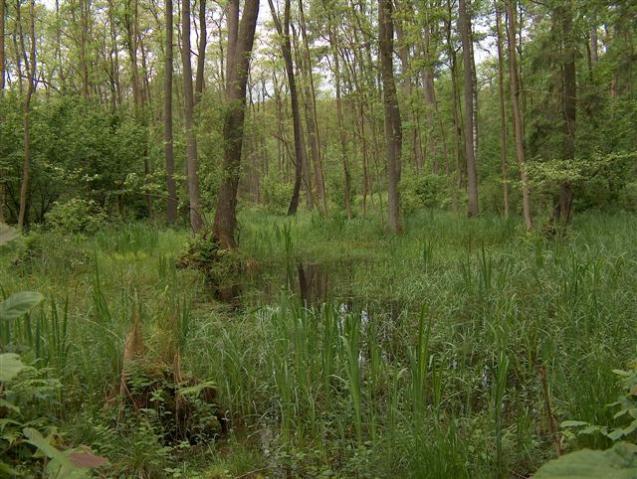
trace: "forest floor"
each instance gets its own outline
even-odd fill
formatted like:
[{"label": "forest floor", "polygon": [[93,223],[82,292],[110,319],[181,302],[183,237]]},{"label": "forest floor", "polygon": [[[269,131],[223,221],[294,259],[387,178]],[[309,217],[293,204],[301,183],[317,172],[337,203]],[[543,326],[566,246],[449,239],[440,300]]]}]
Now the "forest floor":
[{"label": "forest floor", "polygon": [[[263,478],[268,477],[374,478],[378,477],[449,478],[527,477],[561,448],[608,446],[606,438],[594,436],[566,442],[555,426],[568,419],[609,425],[620,387],[612,370],[625,367],[636,356],[637,280],[637,216],[626,214],[581,213],[564,237],[550,239],[525,233],[520,223],[491,217],[469,220],[444,212],[424,212],[407,218],[405,235],[389,237],[378,217],[347,219],[306,214],[290,219],[247,209],[241,213],[240,241],[243,264],[239,299],[231,306],[215,300],[200,271],[177,267],[189,244],[189,232],[140,223],[112,225],[90,236],[39,231],[0,248],[0,286],[5,295],[22,290],[40,291],[47,300],[29,316],[0,327],[0,344],[59,379],[62,386],[53,399],[38,405],[39,414],[58,429],[65,444],[85,444],[110,460],[103,477]],[[217,411],[228,417],[229,431],[216,437],[201,431],[169,440],[156,415],[168,411],[156,405],[167,399],[150,399],[150,406],[121,415],[111,404],[118,391],[124,344],[138,310],[145,344],[144,360],[160,369],[174,366],[175,351],[180,352],[180,373],[198,384],[215,385]]]}]

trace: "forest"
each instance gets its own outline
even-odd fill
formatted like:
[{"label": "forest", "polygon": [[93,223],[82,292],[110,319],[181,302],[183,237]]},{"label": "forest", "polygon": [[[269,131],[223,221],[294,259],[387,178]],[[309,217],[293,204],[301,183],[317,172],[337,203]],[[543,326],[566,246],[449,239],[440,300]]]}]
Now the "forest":
[{"label": "forest", "polygon": [[391,479],[637,478],[637,4],[634,0],[0,0],[0,478]]}]

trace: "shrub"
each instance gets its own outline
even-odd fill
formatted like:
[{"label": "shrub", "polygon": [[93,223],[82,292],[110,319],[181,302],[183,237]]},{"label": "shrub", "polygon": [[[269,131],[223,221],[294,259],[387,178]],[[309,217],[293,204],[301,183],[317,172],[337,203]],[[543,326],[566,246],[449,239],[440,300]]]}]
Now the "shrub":
[{"label": "shrub", "polygon": [[73,198],[65,202],[56,202],[52,208],[45,216],[47,222],[52,229],[62,231],[68,233],[83,233],[92,234],[98,231],[104,224],[106,220],[106,215],[96,203],[92,200],[86,200],[77,198]]}]

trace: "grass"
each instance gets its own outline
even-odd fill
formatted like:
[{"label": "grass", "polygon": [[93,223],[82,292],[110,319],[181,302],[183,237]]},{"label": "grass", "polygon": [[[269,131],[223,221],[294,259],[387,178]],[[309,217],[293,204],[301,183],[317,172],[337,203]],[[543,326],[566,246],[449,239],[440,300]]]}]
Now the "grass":
[{"label": "grass", "polygon": [[[28,289],[42,291],[48,302],[28,317],[1,327],[0,345],[3,350],[16,350],[60,377],[64,387],[60,405],[49,411],[72,444],[88,443],[108,456],[117,472],[145,477],[409,477],[504,477],[528,475],[553,454],[547,398],[557,419],[578,419],[599,423],[610,420],[608,407],[618,394],[612,372],[635,356],[634,322],[637,315],[637,217],[627,214],[580,214],[566,238],[551,240],[524,233],[519,223],[488,216],[472,221],[446,213],[426,212],[407,218],[405,235],[389,237],[378,218],[325,218],[306,213],[292,219],[246,210],[241,213],[241,253],[252,261],[244,286],[244,303],[236,311],[215,302],[197,271],[176,269],[176,258],[187,248],[187,233],[140,223],[115,226],[88,238],[44,232],[0,250],[0,285],[5,293]],[[164,450],[150,431],[140,427],[134,436],[122,437],[99,412],[118,384],[124,340],[134,308],[140,308],[150,355],[159,359],[177,336],[185,370],[218,386],[221,403],[233,421],[231,436],[206,447]],[[298,264],[315,266],[304,280],[318,290],[306,308],[298,299]],[[541,370],[546,372],[548,391],[543,388]],[[83,409],[81,421],[73,419]]]}]

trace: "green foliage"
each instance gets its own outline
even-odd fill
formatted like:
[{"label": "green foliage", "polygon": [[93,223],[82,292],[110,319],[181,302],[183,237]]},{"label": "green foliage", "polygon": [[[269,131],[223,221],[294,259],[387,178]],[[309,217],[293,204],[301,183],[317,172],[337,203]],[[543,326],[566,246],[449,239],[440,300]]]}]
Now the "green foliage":
[{"label": "green foliage", "polygon": [[266,175],[261,180],[261,192],[266,209],[272,213],[285,214],[289,205],[292,193],[293,184],[283,182],[280,178],[275,175]]},{"label": "green foliage", "polygon": [[22,316],[30,311],[34,307],[41,303],[44,298],[41,293],[24,291],[24,292],[15,293],[4,300],[0,305],[0,321],[6,320],[7,321],[14,320]]},{"label": "green foliage", "polygon": [[637,445],[620,442],[610,449],[605,451],[599,451],[584,449],[561,457],[548,463],[539,470],[533,477],[537,479],[596,479],[600,478],[611,479],[632,479],[637,476]]},{"label": "green foliage", "polygon": [[637,152],[603,154],[598,152],[586,159],[579,159],[575,161],[563,160],[553,160],[541,162],[530,162],[528,166],[529,177],[534,188],[541,194],[551,197],[555,195],[562,183],[570,183],[576,190],[577,207],[582,210],[595,207],[623,206],[632,207],[631,182],[637,172]]},{"label": "green foliage", "polygon": [[444,208],[448,207],[450,203],[449,188],[449,178],[445,176],[432,174],[407,174],[401,182],[401,204],[406,214],[410,214],[414,211],[424,208]]},{"label": "green foliage", "polygon": [[85,200],[77,198],[73,198],[65,202],[55,202],[52,208],[45,216],[47,223],[53,228],[68,233],[82,233],[93,234],[99,230],[104,224],[106,219],[106,215],[93,200]]}]

